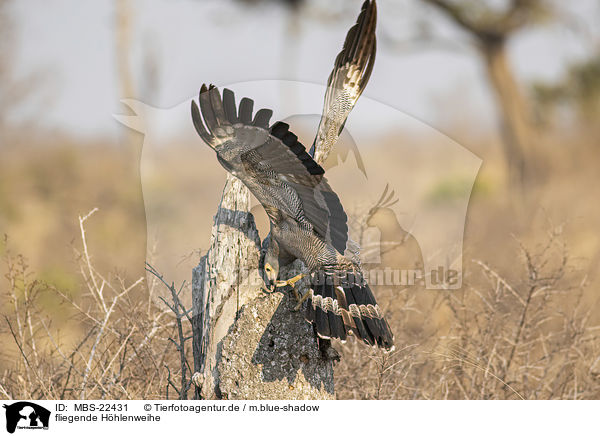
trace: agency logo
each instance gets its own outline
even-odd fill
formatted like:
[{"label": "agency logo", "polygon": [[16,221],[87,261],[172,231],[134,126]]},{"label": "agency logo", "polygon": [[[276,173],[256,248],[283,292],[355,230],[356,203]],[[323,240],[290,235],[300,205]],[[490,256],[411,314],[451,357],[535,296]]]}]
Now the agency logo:
[{"label": "agency logo", "polygon": [[25,429],[29,430],[34,429],[48,429],[51,412],[43,407],[31,402],[22,401],[8,405],[4,405],[6,417],[6,429],[8,433],[14,433],[16,429]]},{"label": "agency logo", "polygon": [[[339,198],[347,217],[349,248],[358,254],[369,284],[393,287],[421,286],[427,289],[459,289],[462,285],[462,258],[463,236],[471,192],[482,160],[467,149],[432,127],[390,106],[362,95],[333,150],[323,165],[327,181]],[[202,142],[192,124],[189,100],[168,109],[155,108],[136,100],[127,99],[122,102],[135,114],[114,116],[120,122],[145,135],[140,160],[140,172],[147,223],[148,263],[178,283],[188,278],[193,256],[209,235],[226,176],[212,149]],[[268,108],[274,112],[271,121],[280,120],[288,124],[300,142],[309,148],[320,120],[325,88],[319,85],[293,81],[266,80],[223,84],[220,88],[232,89],[238,101],[245,96],[255,100],[255,109]],[[261,219],[266,222],[266,215],[257,200],[251,197],[249,207],[259,228],[260,237],[264,238],[269,230],[268,222],[260,229]],[[191,296],[183,294],[183,301],[191,301]]]}]

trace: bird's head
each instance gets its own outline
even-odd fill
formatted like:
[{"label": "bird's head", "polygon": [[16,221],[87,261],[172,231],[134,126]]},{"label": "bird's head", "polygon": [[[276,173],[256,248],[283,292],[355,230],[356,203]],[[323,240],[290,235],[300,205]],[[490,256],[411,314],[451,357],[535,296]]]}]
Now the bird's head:
[{"label": "bird's head", "polygon": [[269,256],[269,251],[265,256],[265,260],[264,269],[265,273],[268,283],[268,287],[272,290],[274,287],[279,274],[279,262],[277,256]]},{"label": "bird's head", "polygon": [[266,262],[264,268],[267,279],[269,283],[269,287],[272,291],[274,289],[276,280],[277,280],[279,272],[279,265],[277,264],[277,260],[275,260],[275,265],[273,265],[269,262]]},{"label": "bird's head", "polygon": [[267,240],[267,245],[264,260],[264,270],[267,282],[267,286],[270,290],[274,289],[276,280],[278,279],[279,271],[279,251],[277,243],[270,237],[268,242]]}]

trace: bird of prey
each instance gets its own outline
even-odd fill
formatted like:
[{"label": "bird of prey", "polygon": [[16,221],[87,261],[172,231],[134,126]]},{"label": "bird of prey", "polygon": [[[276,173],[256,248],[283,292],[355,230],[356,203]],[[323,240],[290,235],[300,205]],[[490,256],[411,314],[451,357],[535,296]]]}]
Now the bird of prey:
[{"label": "bird of prey", "polygon": [[347,217],[338,197],[327,182],[320,164],[333,147],[351,110],[364,88],[372,69],[375,53],[375,38],[376,6],[374,0],[366,0],[356,23],[350,30],[329,79],[322,119],[313,146],[315,156],[310,155],[284,122],[269,123],[272,113],[270,109],[259,109],[253,117],[253,100],[242,98],[238,108],[232,91],[224,89],[222,95],[216,87],[203,85],[199,95],[199,108],[194,100],[191,107],[193,124],[200,137],[216,152],[218,160],[225,169],[243,182],[263,206],[269,218],[270,228],[264,263],[264,268],[268,281],[276,286],[293,285],[305,275],[300,275],[285,281],[278,280],[279,267],[300,259],[310,271],[310,289],[298,303],[298,309],[307,298],[305,318],[315,326],[316,333],[324,339],[337,338],[343,340],[353,334],[370,345],[390,350],[393,346],[393,335],[363,275],[358,257],[348,237]]}]

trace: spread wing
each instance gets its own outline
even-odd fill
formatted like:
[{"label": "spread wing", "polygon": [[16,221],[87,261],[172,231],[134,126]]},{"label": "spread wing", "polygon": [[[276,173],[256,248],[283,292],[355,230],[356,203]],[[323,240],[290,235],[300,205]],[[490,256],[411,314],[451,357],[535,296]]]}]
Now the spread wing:
[{"label": "spread wing", "polygon": [[232,90],[224,89],[222,98],[217,88],[211,86],[209,90],[203,85],[199,97],[200,107],[192,100],[192,119],[198,133],[208,145],[214,148],[222,165],[229,171],[244,182],[264,207],[271,220],[276,223],[283,216],[294,219],[303,225],[311,226],[314,232],[328,242],[343,255],[348,238],[347,216],[338,197],[328,184],[322,167],[315,162],[285,123],[278,122],[269,127],[269,122],[272,112],[266,109],[260,109],[252,119],[253,101],[244,97],[237,108]]},{"label": "spread wing", "polygon": [[376,26],[377,12],[375,0],[365,0],[356,23],[348,32],[342,50],[336,58],[333,70],[329,77],[321,121],[310,153],[318,163],[323,163],[334,146],[343,128],[349,114],[365,88],[371,74],[375,60],[376,46],[375,30]]}]

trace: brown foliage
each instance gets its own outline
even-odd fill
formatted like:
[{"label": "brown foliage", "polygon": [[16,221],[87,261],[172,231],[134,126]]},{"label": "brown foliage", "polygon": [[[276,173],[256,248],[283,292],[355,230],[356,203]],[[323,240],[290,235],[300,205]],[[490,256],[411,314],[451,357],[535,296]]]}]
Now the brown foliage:
[{"label": "brown foliage", "polygon": [[[9,348],[2,357],[13,364],[3,365],[0,381],[0,393],[7,398],[68,399],[97,399],[169,398],[169,387],[176,387],[171,377],[180,377],[181,369],[172,374],[171,368],[180,368],[177,354],[173,352],[173,343],[170,339],[182,325],[171,317],[169,309],[154,297],[155,285],[142,288],[142,276],[130,284],[117,275],[105,275],[94,266],[87,244],[85,223],[97,209],[79,219],[81,246],[76,253],[83,284],[81,292],[71,293],[33,278],[24,257],[7,252],[5,259],[7,265],[8,299],[13,307],[4,318],[6,329],[3,342],[11,338],[14,346]],[[55,313],[46,308],[48,301],[60,301]],[[55,321],[56,313],[67,314],[66,322]]]},{"label": "brown foliage", "polygon": [[[561,239],[562,228],[558,227],[549,233],[546,243],[532,252],[519,243],[521,272],[516,280],[510,281],[482,261],[474,261],[468,273],[469,284],[458,291],[431,291],[439,294],[427,306],[419,305],[422,329],[415,329],[407,325],[413,306],[406,295],[390,295],[393,301],[386,301],[388,294],[380,294],[379,299],[388,302],[387,313],[393,314],[390,321],[402,348],[389,355],[377,350],[365,354],[363,345],[352,343],[343,345],[343,358],[337,373],[336,385],[338,398],[352,399],[594,399],[600,395],[599,358],[600,346],[599,327],[592,324],[593,305],[586,304],[583,298],[586,280],[569,266],[566,248]],[[426,326],[435,325],[434,315],[444,313],[445,321],[428,334]]]}]

